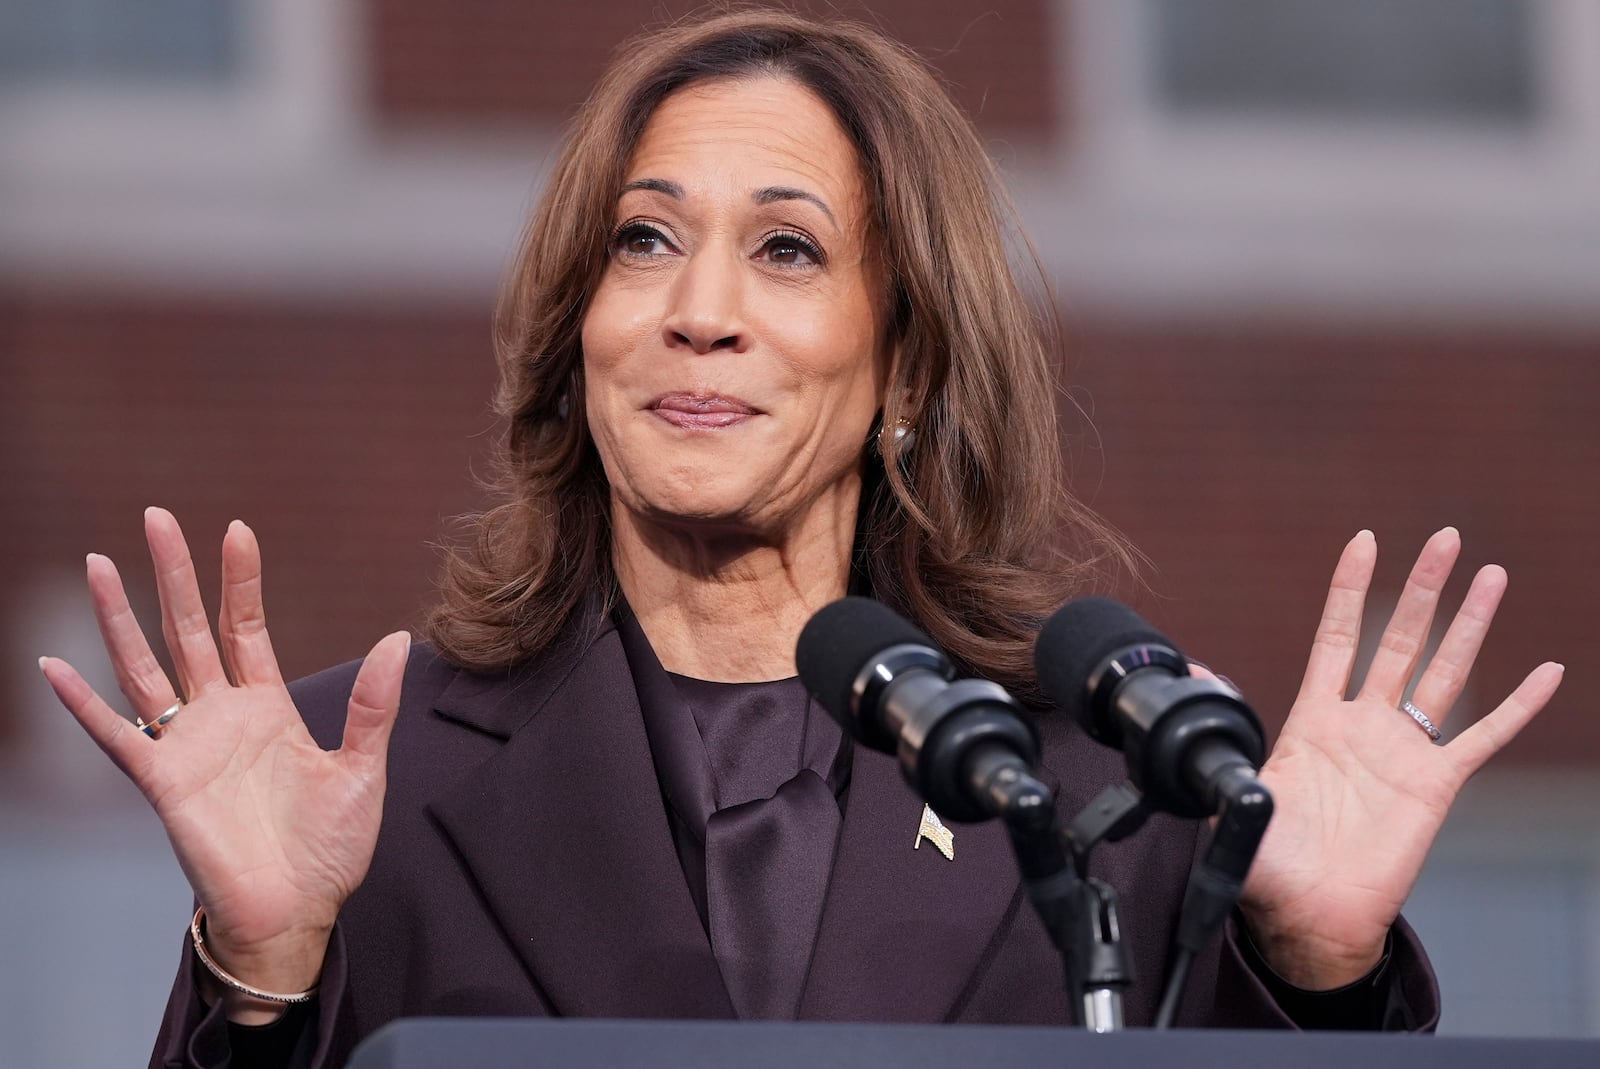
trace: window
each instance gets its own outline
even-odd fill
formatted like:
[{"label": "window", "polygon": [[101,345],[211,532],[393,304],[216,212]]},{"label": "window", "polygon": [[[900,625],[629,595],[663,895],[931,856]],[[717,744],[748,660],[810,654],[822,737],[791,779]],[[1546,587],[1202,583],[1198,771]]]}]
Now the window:
[{"label": "window", "polygon": [[1076,0],[1069,47],[1079,126],[1066,165],[1072,184],[1039,198],[1064,221],[1053,247],[1064,250],[1058,270],[1066,290],[1148,308],[1320,308],[1336,313],[1493,314],[1588,317],[1600,299],[1600,199],[1600,65],[1593,63],[1593,43],[1600,38],[1600,3],[1571,0]]},{"label": "window", "polygon": [[242,53],[240,0],[57,0],[0,0],[0,87],[33,86],[66,83],[220,83],[237,76]]},{"label": "window", "polygon": [[1188,114],[1250,114],[1388,122],[1398,120],[1525,123],[1539,111],[1534,26],[1538,9],[1520,0],[1233,0],[1145,0],[1149,59],[1157,100],[1170,111]]}]

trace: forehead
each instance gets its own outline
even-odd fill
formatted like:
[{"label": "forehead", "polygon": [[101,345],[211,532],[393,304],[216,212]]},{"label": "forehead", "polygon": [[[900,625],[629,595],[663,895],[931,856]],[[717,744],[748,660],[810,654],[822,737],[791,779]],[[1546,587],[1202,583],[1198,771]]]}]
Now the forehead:
[{"label": "forehead", "polygon": [[856,150],[829,107],[809,89],[787,78],[762,76],[699,82],[672,93],[653,111],[629,162],[624,182],[658,177],[679,184],[688,194],[743,193],[763,187],[794,186],[822,197],[837,215],[842,211],[858,223],[865,210],[865,185]]}]

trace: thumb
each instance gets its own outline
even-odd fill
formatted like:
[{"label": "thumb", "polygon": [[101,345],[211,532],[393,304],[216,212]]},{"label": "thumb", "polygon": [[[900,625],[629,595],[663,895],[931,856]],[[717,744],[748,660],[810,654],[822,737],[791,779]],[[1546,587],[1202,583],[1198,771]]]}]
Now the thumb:
[{"label": "thumb", "polygon": [[349,702],[341,751],[381,762],[386,754],[390,734],[398,712],[402,682],[411,644],[411,634],[403,631],[384,636],[370,651],[358,672]]}]

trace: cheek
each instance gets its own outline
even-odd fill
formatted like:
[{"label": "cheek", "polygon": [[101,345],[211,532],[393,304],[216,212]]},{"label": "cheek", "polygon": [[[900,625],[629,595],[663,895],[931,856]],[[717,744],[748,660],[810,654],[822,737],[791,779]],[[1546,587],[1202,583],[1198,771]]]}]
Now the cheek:
[{"label": "cheek", "polygon": [[617,435],[622,414],[617,410],[626,363],[627,346],[613,323],[595,315],[593,307],[581,333],[584,417],[587,421],[590,437],[609,471],[615,456]]},{"label": "cheek", "polygon": [[624,341],[627,331],[626,324],[617,317],[621,309],[613,307],[618,303],[610,295],[603,282],[587,311],[581,333],[584,373],[591,384],[611,371],[617,364],[626,348]]},{"label": "cheek", "polygon": [[815,324],[808,348],[814,357],[812,377],[827,395],[835,418],[853,423],[860,422],[863,437],[873,415],[881,405],[887,377],[887,362],[879,336],[878,325],[869,308],[860,307],[851,314]]},{"label": "cheek", "polygon": [[637,303],[618,298],[603,282],[587,312],[581,333],[582,361],[587,406],[592,419],[615,401],[620,390],[626,386],[631,359],[640,349],[642,332],[648,332],[650,327],[639,314]]}]

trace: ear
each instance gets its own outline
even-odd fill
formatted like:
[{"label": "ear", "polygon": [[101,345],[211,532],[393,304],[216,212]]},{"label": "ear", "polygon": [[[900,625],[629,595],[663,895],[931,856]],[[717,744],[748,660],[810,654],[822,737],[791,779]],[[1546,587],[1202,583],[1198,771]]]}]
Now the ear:
[{"label": "ear", "polygon": [[881,456],[894,456],[902,459],[915,442],[917,403],[912,391],[912,385],[900,379],[902,367],[899,361],[899,351],[897,346],[890,359],[886,382],[880,394],[881,403],[873,425],[871,446]]}]

